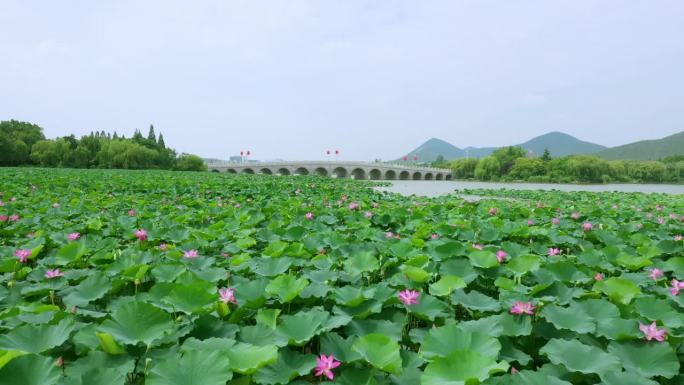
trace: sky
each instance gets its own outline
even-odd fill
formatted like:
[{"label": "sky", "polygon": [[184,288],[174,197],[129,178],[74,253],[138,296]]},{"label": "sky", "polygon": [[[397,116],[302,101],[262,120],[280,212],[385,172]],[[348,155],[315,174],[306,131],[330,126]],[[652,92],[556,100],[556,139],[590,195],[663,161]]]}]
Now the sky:
[{"label": "sky", "polygon": [[549,131],[561,131],[585,140],[609,146],[670,135],[684,129],[684,2],[679,0],[560,0],[556,1],[420,0],[192,0],[149,0],[47,1],[0,0],[0,120],[16,119],[39,124],[49,138],[97,130],[113,131],[130,136],[137,127],[146,134],[150,124],[163,133],[166,144],[182,152],[223,159],[249,149],[255,159],[322,159],[327,149],[339,149],[343,160],[395,159],[434,136],[458,146],[501,146],[519,143]]}]

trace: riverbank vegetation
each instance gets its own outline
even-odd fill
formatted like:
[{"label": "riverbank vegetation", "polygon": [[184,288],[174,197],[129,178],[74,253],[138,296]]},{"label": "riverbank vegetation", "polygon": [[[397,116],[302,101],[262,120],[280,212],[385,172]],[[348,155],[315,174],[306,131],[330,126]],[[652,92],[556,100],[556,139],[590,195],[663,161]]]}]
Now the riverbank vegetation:
[{"label": "riverbank vegetation", "polygon": [[1,168],[0,181],[0,383],[32,385],[221,385],[258,384],[415,385],[473,384],[490,385],[678,385],[684,383],[681,368],[684,355],[684,203],[680,196],[657,194],[515,191],[476,191],[487,198],[472,203],[453,196],[426,198],[376,192],[365,182],[306,176],[279,177],[158,171]]},{"label": "riverbank vegetation", "polygon": [[606,160],[596,156],[588,155],[575,155],[556,158],[552,158],[548,151],[539,157],[530,156],[520,147],[506,147],[497,150],[490,156],[478,159],[472,158],[461,159],[450,162],[442,162],[436,166],[452,168],[454,179],[466,179],[486,181],[501,181],[505,182],[520,181],[547,183],[684,183],[684,155],[667,157],[658,161]]},{"label": "riverbank vegetation", "polygon": [[189,154],[177,154],[175,150],[166,147],[162,133],[157,137],[152,125],[146,138],[137,129],[131,138],[126,138],[115,133],[96,132],[77,138],[73,135],[57,138],[53,140],[45,138],[41,127],[30,123],[11,120],[0,122],[0,166],[27,166],[81,168],[156,169],[195,171],[206,171],[207,167],[200,157]]}]

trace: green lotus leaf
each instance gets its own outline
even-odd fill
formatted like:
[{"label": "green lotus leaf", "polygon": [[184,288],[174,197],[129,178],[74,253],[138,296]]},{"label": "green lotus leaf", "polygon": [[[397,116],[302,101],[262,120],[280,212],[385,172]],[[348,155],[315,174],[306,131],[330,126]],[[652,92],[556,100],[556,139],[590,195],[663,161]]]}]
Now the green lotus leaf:
[{"label": "green lotus leaf", "polygon": [[433,320],[438,317],[446,317],[448,308],[445,303],[431,296],[426,294],[422,294],[419,298],[419,303],[417,304],[407,306],[408,311],[422,318]]},{"label": "green lotus leaf", "polygon": [[187,314],[200,314],[207,311],[217,300],[218,298],[217,294],[208,292],[205,286],[197,284],[189,285],[174,284],[172,289],[162,301],[167,304],[173,306],[174,310],[183,312]]},{"label": "green lotus leaf", "polygon": [[83,306],[93,301],[102,297],[112,289],[112,284],[104,273],[100,272],[94,272],[94,273],[82,281],[77,285],[63,291],[63,301],[68,307],[77,306]]},{"label": "green lotus leaf", "polygon": [[233,371],[243,374],[251,374],[255,372],[260,368],[276,362],[278,358],[278,348],[274,345],[259,346],[243,343],[239,343],[226,352],[230,361],[230,366]]},{"label": "green lotus leaf", "polygon": [[606,294],[611,300],[620,304],[628,305],[632,300],[634,298],[642,294],[638,286],[631,281],[623,278],[612,277],[605,280],[597,282],[594,286],[594,289]]},{"label": "green lotus leaf", "polygon": [[501,349],[501,345],[496,338],[480,333],[461,330],[457,325],[448,325],[433,329],[428,332],[421,344],[420,355],[427,360],[431,360],[437,357],[444,357],[457,350],[470,350],[475,351],[486,357],[497,358]]},{"label": "green lotus leaf", "polygon": [[616,356],[609,354],[598,348],[584,344],[576,340],[551,339],[545,346],[541,348],[540,353],[545,354],[552,363],[564,365],[567,369],[584,373],[595,373],[600,374],[620,370],[620,362]]},{"label": "green lotus leaf", "polygon": [[672,306],[670,301],[651,297],[636,299],[634,306],[640,315],[654,321],[659,319],[666,326],[671,329],[675,329],[684,326],[684,316],[681,311],[678,311]]},{"label": "green lotus leaf", "polygon": [[572,384],[557,377],[546,373],[527,370],[522,370],[517,373],[498,377],[491,378],[483,383],[487,385],[572,385]]},{"label": "green lotus leaf", "polygon": [[305,375],[311,372],[316,365],[316,356],[309,354],[302,354],[285,349],[278,353],[278,360],[273,364],[263,367],[256,372],[253,377],[256,383],[268,385],[277,384],[287,384],[296,377]]},{"label": "green lotus leaf", "polygon": [[590,316],[579,306],[574,301],[568,308],[555,305],[549,305],[544,307],[541,312],[542,316],[548,321],[552,323],[557,329],[567,329],[579,333],[587,333],[594,332],[596,327]]},{"label": "green lotus leaf", "polygon": [[351,348],[358,353],[368,362],[376,368],[390,373],[399,374],[402,370],[402,363],[399,346],[397,342],[383,334],[368,334],[357,339]]},{"label": "green lotus leaf", "polygon": [[7,384],[36,385],[54,385],[58,383],[60,376],[59,368],[55,365],[55,361],[53,358],[32,354],[28,354],[16,358],[11,361],[0,369],[0,384]]},{"label": "green lotus leaf", "polygon": [[524,255],[515,257],[505,264],[506,269],[518,275],[522,275],[530,272],[538,270],[540,268],[541,260],[539,256],[533,255]]},{"label": "green lotus leaf", "polygon": [[117,340],[125,344],[136,344],[140,342],[149,345],[156,340],[160,339],[167,333],[173,329],[173,323],[169,314],[158,308],[148,303],[137,301],[130,301],[126,302],[120,302],[112,307],[111,319],[104,321],[99,328],[100,331],[111,334]]},{"label": "green lotus leaf", "polygon": [[466,283],[460,277],[451,275],[447,275],[442,277],[441,279],[434,283],[429,286],[430,292],[432,295],[439,296],[446,296],[450,294],[454,290],[466,287]]},{"label": "green lotus leaf", "polygon": [[64,343],[69,337],[75,326],[74,318],[65,318],[56,325],[44,324],[35,326],[31,325],[20,326],[11,330],[6,334],[0,336],[0,349],[12,351],[17,351],[29,353],[41,353]]},{"label": "green lotus leaf", "polygon": [[671,378],[675,375],[679,373],[680,363],[675,352],[669,344],[663,343],[627,342],[611,342],[608,347],[608,352],[618,358],[622,362],[622,366],[628,371],[634,372],[641,376],[648,378],[659,376],[667,378]]},{"label": "green lotus leaf", "polygon": [[470,260],[473,266],[484,268],[490,268],[500,265],[494,253],[490,251],[484,250],[478,250],[469,253],[468,257]]},{"label": "green lotus leaf", "polygon": [[344,287],[333,289],[333,298],[337,303],[345,306],[354,307],[361,305],[366,299],[365,294],[364,288],[360,287],[356,287],[349,285]]},{"label": "green lotus leaf", "polygon": [[630,372],[609,372],[601,375],[602,384],[609,385],[658,385],[658,382],[645,378],[640,375],[636,373]]},{"label": "green lotus leaf", "polygon": [[297,278],[289,274],[287,275],[281,275],[272,280],[266,287],[265,289],[268,294],[272,296],[277,296],[281,302],[286,303],[291,301],[297,297],[310,283],[304,278]]},{"label": "green lotus leaf", "polygon": [[85,244],[81,242],[73,242],[65,245],[58,250],[55,259],[56,264],[61,265],[66,265],[79,259],[87,253],[90,252],[89,251]]},{"label": "green lotus leaf", "polygon": [[[287,242],[277,240],[272,242],[264,249],[263,254],[269,256],[273,257],[277,257],[281,256],[289,245]],[[303,228],[300,229],[304,230]]]},{"label": "green lotus leaf", "polygon": [[508,364],[504,361],[497,363],[495,358],[484,356],[476,351],[466,350],[457,350],[445,357],[438,357],[427,365],[421,378],[421,385],[465,385],[485,380],[495,373],[504,372],[508,369]]},{"label": "green lotus leaf", "polygon": [[277,325],[277,321],[279,314],[280,316],[281,310],[279,309],[259,309],[255,318],[257,323],[257,324],[267,326],[271,328],[271,329],[275,329]]},{"label": "green lotus leaf", "polygon": [[338,334],[333,332],[321,334],[320,341],[321,346],[320,349],[321,354],[329,355],[333,354],[335,358],[342,362],[347,363],[361,359],[361,357],[359,353],[352,349],[352,347],[357,338],[353,336],[346,339],[342,337]]},{"label": "green lotus leaf", "polygon": [[314,336],[319,333],[320,329],[328,319],[330,315],[323,310],[317,309],[313,309],[307,312],[300,312],[291,316],[283,316],[281,324],[277,326],[276,333],[291,344],[300,346],[309,341]]},{"label": "green lotus leaf", "polygon": [[468,309],[477,311],[488,312],[497,312],[501,310],[501,307],[498,301],[478,291],[473,290],[467,293],[461,290],[456,290],[451,297],[453,303],[458,304]]},{"label": "green lotus leaf", "polygon": [[153,366],[145,382],[146,385],[223,385],[232,378],[231,363],[226,352],[215,350],[190,350],[180,356],[173,357],[162,361]]}]

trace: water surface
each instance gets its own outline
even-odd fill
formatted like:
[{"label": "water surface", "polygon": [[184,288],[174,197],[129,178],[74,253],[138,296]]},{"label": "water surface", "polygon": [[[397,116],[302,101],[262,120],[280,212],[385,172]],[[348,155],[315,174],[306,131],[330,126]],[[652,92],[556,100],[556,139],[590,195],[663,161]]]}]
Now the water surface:
[{"label": "water surface", "polygon": [[684,194],[684,185],[650,184],[593,184],[589,185],[573,184],[516,183],[475,182],[465,181],[388,181],[393,185],[388,187],[376,187],[381,191],[388,191],[398,193],[404,195],[418,195],[432,197],[452,193],[456,190],[471,189],[497,189],[540,190],[579,191],[604,192],[636,192],[651,193]]}]

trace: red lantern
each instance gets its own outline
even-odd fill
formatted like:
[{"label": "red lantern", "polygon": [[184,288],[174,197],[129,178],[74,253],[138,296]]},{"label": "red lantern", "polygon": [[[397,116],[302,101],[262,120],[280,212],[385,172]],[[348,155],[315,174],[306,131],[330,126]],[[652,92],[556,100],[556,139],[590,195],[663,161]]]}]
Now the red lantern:
[{"label": "red lantern", "polygon": [[340,151],[339,150],[335,150],[335,155],[339,155]]},{"label": "red lantern", "polygon": [[408,159],[407,155],[406,157],[405,155],[403,158],[404,161],[407,161]]},{"label": "red lantern", "polygon": [[244,154],[244,153],[242,150],[240,153],[240,156],[243,156]]},{"label": "red lantern", "polygon": [[330,150],[327,150],[326,153],[326,155],[330,155]]},{"label": "red lantern", "polygon": [[414,156],[413,159],[415,162],[418,158],[418,156]]},{"label": "red lantern", "polygon": [[250,156],[251,153],[248,149],[247,154],[247,156]]}]

